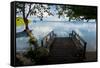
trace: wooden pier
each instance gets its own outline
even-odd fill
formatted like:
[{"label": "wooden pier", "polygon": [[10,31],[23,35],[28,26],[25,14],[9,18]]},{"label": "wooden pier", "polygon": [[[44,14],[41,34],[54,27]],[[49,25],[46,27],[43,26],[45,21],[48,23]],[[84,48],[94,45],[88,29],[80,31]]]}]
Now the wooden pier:
[{"label": "wooden pier", "polygon": [[78,35],[80,34],[78,34],[74,31],[70,32],[68,37],[57,37],[55,33],[54,32],[53,30],[52,32],[51,32],[44,37],[42,41],[41,39],[41,43],[42,47],[44,47],[48,49],[49,51],[49,55],[47,61],[48,64],[54,64],[65,63],[80,62],[84,60],[82,59],[85,59],[86,48],[86,44],[88,44]]}]

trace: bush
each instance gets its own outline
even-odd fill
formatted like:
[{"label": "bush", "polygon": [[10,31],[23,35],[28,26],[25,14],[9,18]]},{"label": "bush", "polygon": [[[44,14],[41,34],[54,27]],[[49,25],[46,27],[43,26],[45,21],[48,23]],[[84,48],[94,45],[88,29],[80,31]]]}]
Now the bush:
[{"label": "bush", "polygon": [[43,64],[47,63],[47,60],[49,53],[47,49],[47,48],[40,47],[34,50],[34,59],[36,62],[36,64]]},{"label": "bush", "polygon": [[29,58],[36,60],[34,61],[38,62],[47,58],[49,53],[47,49],[48,48],[39,47],[34,50],[30,49],[27,53],[27,57],[31,57]]}]

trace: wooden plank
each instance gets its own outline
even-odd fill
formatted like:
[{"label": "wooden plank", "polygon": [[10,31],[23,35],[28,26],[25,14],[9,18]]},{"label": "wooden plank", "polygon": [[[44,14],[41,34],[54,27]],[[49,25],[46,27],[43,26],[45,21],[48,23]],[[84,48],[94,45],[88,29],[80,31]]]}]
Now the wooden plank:
[{"label": "wooden plank", "polygon": [[67,63],[68,61],[68,63],[72,62],[70,63],[74,62],[78,62],[83,61],[83,57],[85,57],[86,47],[86,42],[79,36],[80,35],[75,32],[76,31],[71,31],[73,32],[69,34],[69,37],[56,37],[53,31],[51,32],[45,36],[41,42],[43,46],[45,45],[49,50],[49,56],[47,60],[48,63],[47,64],[51,63],[49,64],[54,64],[61,63],[59,64],[63,63]]},{"label": "wooden plank", "polygon": [[50,52],[49,56],[50,55],[48,58],[48,63],[52,64],[56,63],[54,64],[59,63],[65,63],[69,62],[67,63],[73,62],[77,62],[81,60],[80,57],[77,57],[78,52],[76,47],[75,46],[75,45],[71,38],[68,37],[64,38],[58,37],[60,38],[55,38],[55,40],[53,44],[51,45]]}]

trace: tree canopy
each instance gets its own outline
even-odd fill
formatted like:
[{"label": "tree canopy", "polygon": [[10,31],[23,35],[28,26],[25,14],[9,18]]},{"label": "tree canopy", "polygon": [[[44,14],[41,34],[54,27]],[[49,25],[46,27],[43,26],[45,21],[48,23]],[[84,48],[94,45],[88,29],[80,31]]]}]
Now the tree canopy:
[{"label": "tree canopy", "polygon": [[17,14],[21,14],[23,18],[28,18],[28,16],[33,16],[31,15],[38,17],[41,21],[45,15],[46,13],[48,16],[53,15],[50,10],[50,9],[49,5],[45,4],[41,4],[29,3],[24,3],[20,2],[22,3],[19,2],[17,3],[16,4],[16,12]]},{"label": "tree canopy", "polygon": [[[76,17],[77,19],[77,17],[81,19],[87,19],[85,20],[90,19],[97,19],[97,8],[92,6],[93,7],[87,6],[72,6],[69,8],[73,11],[73,15],[72,13],[73,17]],[[82,16],[83,16],[83,17],[82,18]]]},{"label": "tree canopy", "polygon": [[97,19],[97,8],[93,6],[83,6],[69,5],[58,5],[57,8],[58,14],[60,19],[60,16],[64,16],[69,17],[69,21],[71,19],[76,19],[80,20],[81,18],[81,20],[86,19],[86,20],[93,19]]},{"label": "tree canopy", "polygon": [[[22,17],[25,23],[26,27],[27,30],[28,26],[28,16],[34,16],[38,18],[42,21],[45,16],[49,16],[52,15],[53,17],[56,13],[57,16],[58,14],[58,18],[62,17],[69,18],[69,22],[71,19],[80,20],[84,20],[85,19],[86,20],[93,19],[97,20],[97,7],[93,6],[85,6],[71,5],[59,5],[45,4],[30,3],[17,2],[16,5],[16,14],[18,15],[22,15]],[[56,11],[55,11],[55,14],[54,13],[54,12],[51,11],[52,8],[49,6],[55,6]]]},{"label": "tree canopy", "polygon": [[49,9],[51,8],[47,5],[42,4],[28,3],[21,2],[17,2],[16,5],[16,15],[22,15],[23,21],[24,19],[25,26],[25,30],[29,30],[28,23],[28,16],[32,16],[31,15],[38,17],[42,22],[44,16],[46,15],[44,14],[50,15],[48,16],[53,15]]}]

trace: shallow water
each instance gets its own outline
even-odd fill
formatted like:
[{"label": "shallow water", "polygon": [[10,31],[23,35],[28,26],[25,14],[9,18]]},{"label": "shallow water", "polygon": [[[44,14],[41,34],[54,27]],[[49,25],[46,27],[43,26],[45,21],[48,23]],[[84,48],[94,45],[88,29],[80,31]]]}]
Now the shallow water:
[{"label": "shallow water", "polygon": [[[65,22],[39,22],[35,23],[33,22],[29,24],[29,27],[32,31],[33,35],[37,38],[39,44],[42,42],[40,42],[43,37],[47,35],[47,34],[53,30],[57,35],[57,36],[61,37],[65,37],[68,36],[69,33],[73,30],[75,30],[87,43],[87,49],[85,50],[90,51],[96,51],[96,23],[92,22],[87,22],[89,23],[85,22],[80,22],[82,23],[78,22],[80,23]],[[29,48],[29,43],[28,42],[29,38],[27,37],[22,37],[24,36],[17,38],[16,39],[16,44],[17,50],[24,50],[28,48]],[[20,26],[22,27],[17,27],[16,31],[18,32],[16,33],[23,31],[24,30],[24,26]]]}]

